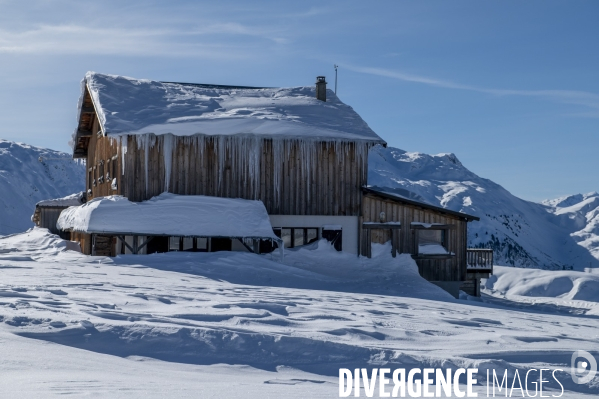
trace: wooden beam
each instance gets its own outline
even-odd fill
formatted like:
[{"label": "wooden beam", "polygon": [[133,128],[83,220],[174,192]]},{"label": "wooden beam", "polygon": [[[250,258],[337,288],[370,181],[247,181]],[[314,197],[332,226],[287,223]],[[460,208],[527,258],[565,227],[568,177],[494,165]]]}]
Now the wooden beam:
[{"label": "wooden beam", "polygon": [[125,241],[125,237],[123,236],[117,236],[120,241],[133,253],[133,248]]},{"label": "wooden beam", "polygon": [[81,113],[84,114],[95,113],[95,110],[93,106],[89,107],[87,107],[83,106],[81,109]]},{"label": "wooden beam", "polygon": [[78,129],[77,134],[78,137],[91,137],[93,133],[91,130],[84,130]]}]

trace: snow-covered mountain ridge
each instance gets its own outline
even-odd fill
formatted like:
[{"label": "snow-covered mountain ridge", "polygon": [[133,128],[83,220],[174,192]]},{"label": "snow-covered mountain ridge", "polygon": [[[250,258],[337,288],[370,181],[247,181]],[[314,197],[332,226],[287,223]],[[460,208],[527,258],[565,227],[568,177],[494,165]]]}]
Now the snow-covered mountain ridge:
[{"label": "snow-covered mountain ridge", "polygon": [[36,203],[44,199],[57,198],[83,190],[85,172],[84,165],[80,162],[73,160],[70,154],[53,150],[40,148],[25,144],[12,142],[0,139],[0,235],[20,232],[32,227],[31,216],[34,211]]},{"label": "snow-covered mountain ridge", "polygon": [[454,154],[431,155],[404,151],[393,147],[383,148],[379,146],[370,151],[368,185],[391,188],[399,194],[453,210],[479,216],[481,221],[469,224],[469,246],[494,248],[495,264],[552,269],[574,268],[580,270],[590,266],[597,267],[599,256],[599,195],[595,193],[570,196],[538,203],[523,200],[513,195],[496,183],[480,177],[463,166]]}]

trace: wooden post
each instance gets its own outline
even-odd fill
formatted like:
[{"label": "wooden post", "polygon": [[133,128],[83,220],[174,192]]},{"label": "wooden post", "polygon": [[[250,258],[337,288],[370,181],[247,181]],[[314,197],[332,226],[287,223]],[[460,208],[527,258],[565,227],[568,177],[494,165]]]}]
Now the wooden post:
[{"label": "wooden post", "polygon": [[133,254],[138,254],[138,237],[139,236],[135,235],[133,237]]},{"label": "wooden post", "polygon": [[392,257],[394,258],[396,257],[397,249],[397,230],[395,229],[391,229],[391,233],[392,253]]}]

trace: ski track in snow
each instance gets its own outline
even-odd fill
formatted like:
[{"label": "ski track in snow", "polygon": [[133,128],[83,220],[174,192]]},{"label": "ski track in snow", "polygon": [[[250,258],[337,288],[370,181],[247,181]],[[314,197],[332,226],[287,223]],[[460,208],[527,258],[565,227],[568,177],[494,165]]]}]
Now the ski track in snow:
[{"label": "ski track in snow", "polygon": [[[4,350],[0,383],[6,388],[17,386],[34,398],[42,391],[45,397],[73,392],[94,392],[112,397],[164,397],[165,390],[178,389],[173,397],[192,397],[202,392],[207,396],[220,397],[227,392],[238,392],[238,397],[262,397],[266,392],[274,397],[338,397],[337,377],[339,367],[479,367],[479,382],[484,383],[486,368],[521,370],[531,367],[560,368],[565,370],[557,373],[568,392],[564,397],[578,397],[599,392],[599,376],[586,385],[573,384],[568,374],[571,352],[582,348],[599,356],[599,295],[581,300],[532,296],[534,272],[550,273],[528,269],[529,293],[509,278],[509,272],[523,269],[499,268],[499,277],[488,281],[483,300],[457,300],[419,277],[415,264],[406,254],[392,259],[387,246],[375,246],[374,258],[370,260],[336,252],[323,241],[303,250],[288,251],[283,265],[268,256],[243,253],[176,253],[109,258],[85,256],[67,249],[67,243],[39,228],[27,233],[0,238],[0,267],[3,277],[0,287],[0,341]],[[580,276],[599,283],[599,275],[569,271],[569,278]],[[31,379],[25,379],[18,371],[31,370]]]}]

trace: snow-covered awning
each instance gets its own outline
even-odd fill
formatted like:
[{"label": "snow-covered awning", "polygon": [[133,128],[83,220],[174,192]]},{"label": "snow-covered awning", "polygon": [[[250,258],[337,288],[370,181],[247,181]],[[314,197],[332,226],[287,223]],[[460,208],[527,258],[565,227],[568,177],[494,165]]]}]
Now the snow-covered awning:
[{"label": "snow-covered awning", "polygon": [[80,193],[75,193],[61,198],[44,200],[40,201],[36,203],[36,207],[63,207],[78,206],[86,202],[86,197],[84,192],[78,192]]},{"label": "snow-covered awning", "polygon": [[96,198],[80,206],[67,208],[61,214],[57,223],[58,229],[87,233],[114,235],[175,236],[247,238],[281,240],[274,233],[265,207],[261,201],[204,196],[179,195],[164,193],[145,202],[132,202],[121,196],[113,196]]},{"label": "snow-covered awning", "polygon": [[[90,94],[94,111],[97,115],[102,133],[108,136],[132,135],[153,133],[157,135],[172,134],[177,136],[204,135],[254,135],[272,138],[278,137],[305,140],[334,141],[364,141],[376,144],[386,144],[351,107],[340,101],[333,91],[327,89],[327,102],[316,100],[315,86],[283,88],[261,88],[163,82],[88,72],[82,82],[82,91],[79,106],[80,116],[86,92]],[[77,129],[72,140],[73,146],[78,141]]]}]

